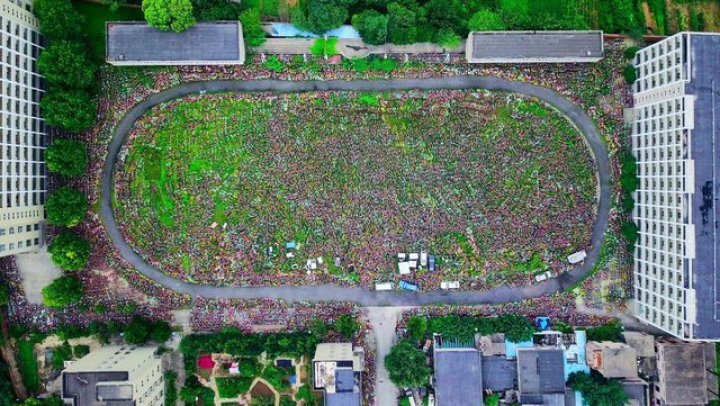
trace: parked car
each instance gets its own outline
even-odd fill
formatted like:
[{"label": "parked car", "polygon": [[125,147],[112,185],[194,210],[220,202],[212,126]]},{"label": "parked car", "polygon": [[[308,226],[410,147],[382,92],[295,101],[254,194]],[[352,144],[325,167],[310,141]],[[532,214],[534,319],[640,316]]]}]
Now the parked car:
[{"label": "parked car", "polygon": [[420,267],[423,267],[427,266],[428,255],[427,252],[423,251],[421,251],[420,256]]},{"label": "parked car", "polygon": [[414,292],[418,290],[419,286],[416,284],[409,282],[402,280],[404,281],[400,281],[398,287],[402,290],[412,291]]},{"label": "parked car", "polygon": [[378,291],[382,291],[393,290],[394,288],[394,284],[391,282],[387,282],[383,283],[376,283],[375,285],[375,289]]},{"label": "parked car", "polygon": [[433,392],[428,395],[428,406],[435,406],[435,400]]},{"label": "parked car", "polygon": [[441,289],[446,290],[457,289],[461,288],[460,287],[459,281],[445,281],[441,282]]},{"label": "parked car", "polygon": [[428,257],[428,268],[430,272],[434,272],[435,270],[435,256],[431,254]]},{"label": "parked car", "polygon": [[538,282],[542,282],[552,277],[552,273],[550,271],[546,271],[539,274],[535,275],[535,280]]}]

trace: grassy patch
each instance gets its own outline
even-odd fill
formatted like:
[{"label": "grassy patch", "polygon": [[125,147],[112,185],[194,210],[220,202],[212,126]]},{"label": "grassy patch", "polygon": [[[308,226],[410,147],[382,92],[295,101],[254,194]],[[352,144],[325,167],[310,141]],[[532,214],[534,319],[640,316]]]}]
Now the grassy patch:
[{"label": "grassy patch", "polygon": [[32,393],[36,393],[41,387],[41,383],[38,371],[38,365],[36,357],[35,358],[34,347],[35,343],[33,341],[19,340],[18,345],[19,371],[28,390]]},{"label": "grassy patch", "polygon": [[[73,7],[86,18],[84,33],[88,35],[92,52],[91,53],[97,61],[105,61],[106,31],[106,22],[111,21],[144,21],[144,16],[142,12],[139,8],[129,7],[121,7],[117,12],[111,12],[108,5],[80,0],[72,0]],[[142,41],[142,38],[138,38],[137,41]]]}]

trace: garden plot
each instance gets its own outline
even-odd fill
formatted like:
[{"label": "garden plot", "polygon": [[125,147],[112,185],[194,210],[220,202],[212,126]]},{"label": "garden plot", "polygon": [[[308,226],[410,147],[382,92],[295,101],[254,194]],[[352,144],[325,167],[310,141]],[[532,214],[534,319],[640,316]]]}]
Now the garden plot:
[{"label": "garden plot", "polygon": [[587,248],[594,218],[595,180],[593,160],[573,126],[555,111],[536,100],[510,94],[481,91],[438,91],[383,94],[350,93],[258,94],[228,94],[193,96],[154,108],[135,125],[118,165],[115,202],[118,220],[130,244],[149,262],[173,276],[196,282],[235,285],[294,284],[329,282],[369,285],[377,281],[398,280],[397,253],[428,251],[437,259],[435,272],[422,271],[402,276],[426,289],[439,288],[439,281],[449,278],[469,283],[476,288],[529,281],[540,270],[564,271],[568,254]]}]

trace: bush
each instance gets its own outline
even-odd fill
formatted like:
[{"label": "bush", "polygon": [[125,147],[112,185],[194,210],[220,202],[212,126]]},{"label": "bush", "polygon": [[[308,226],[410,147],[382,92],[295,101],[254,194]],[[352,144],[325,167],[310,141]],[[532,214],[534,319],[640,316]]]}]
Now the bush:
[{"label": "bush", "polygon": [[54,347],[53,352],[52,366],[54,370],[61,370],[64,366],[64,361],[71,361],[73,355],[72,348],[66,340],[59,346]]},{"label": "bush", "polygon": [[87,169],[88,163],[88,154],[86,145],[79,141],[60,138],[54,140],[53,144],[47,147],[45,155],[46,163],[48,170],[63,176],[73,177],[83,175]]},{"label": "bush", "polygon": [[75,41],[59,40],[50,42],[40,55],[37,61],[38,68],[48,82],[68,87],[79,88],[88,88],[95,84],[95,74],[97,67],[90,59],[85,45]]},{"label": "bush", "polygon": [[47,199],[45,207],[48,219],[53,225],[73,227],[81,223],[85,216],[87,209],[88,202],[86,196],[79,190],[67,187],[63,187],[53,192]]},{"label": "bush", "polygon": [[336,321],[334,325],[335,330],[346,340],[351,340],[352,338],[358,331],[360,326],[356,319],[349,315],[341,315]]},{"label": "bush", "polygon": [[64,270],[72,271],[75,270],[81,270],[85,268],[89,260],[91,252],[90,244],[85,240],[70,232],[63,232],[54,238],[48,249],[52,260],[55,264]]},{"label": "bush", "polygon": [[634,59],[639,50],[640,49],[636,46],[628,46],[624,51],[624,55],[626,59],[630,60]]},{"label": "bush", "polygon": [[426,336],[427,330],[427,319],[423,317],[417,316],[413,316],[408,319],[406,326],[408,338],[417,341],[423,340]]},{"label": "bush", "polygon": [[483,401],[484,405],[487,406],[497,406],[499,402],[499,396],[496,392],[492,394],[484,396]]},{"label": "bush", "polygon": [[74,358],[79,359],[89,354],[90,352],[90,347],[87,345],[81,344],[79,344],[75,346],[74,345],[73,350]]},{"label": "bush", "polygon": [[601,326],[588,328],[586,331],[587,341],[603,341],[622,342],[622,336],[623,328],[621,324],[617,322],[612,322]]},{"label": "bush", "polygon": [[265,380],[269,382],[275,389],[279,391],[289,388],[290,384],[287,379],[289,374],[285,371],[272,365],[268,365],[263,371],[262,376]]},{"label": "bush", "polygon": [[172,30],[176,32],[181,32],[191,27],[197,23],[193,13],[193,6],[190,0],[142,0],[142,8],[146,21],[151,26],[161,30]]},{"label": "bush", "polygon": [[0,306],[2,306],[6,305],[10,303],[10,291],[8,285],[0,283]]},{"label": "bush", "polygon": [[623,72],[623,75],[626,81],[629,85],[631,85],[635,83],[637,79],[637,73],[636,68],[632,65],[627,65]]},{"label": "bush", "polygon": [[56,279],[49,285],[42,290],[43,302],[47,307],[58,308],[70,305],[78,302],[82,299],[83,293],[83,289],[82,282],[78,278],[71,276],[63,276]]},{"label": "bush", "polygon": [[235,377],[217,377],[216,382],[219,396],[222,398],[234,398],[249,391],[252,380],[251,378]]},{"label": "bush", "polygon": [[428,379],[432,372],[431,368],[427,365],[426,360],[425,353],[417,348],[410,342],[406,340],[402,340],[392,348],[384,360],[385,366],[387,368],[390,380],[398,387],[409,387],[422,386],[428,384]]},{"label": "bush", "polygon": [[455,33],[452,29],[448,28],[442,28],[438,30],[434,40],[436,44],[446,48],[455,48],[459,46],[461,40],[460,36]]},{"label": "bush", "polygon": [[634,209],[635,205],[635,201],[629,193],[623,193],[621,200],[621,205],[623,212],[627,214],[631,214]]},{"label": "bush", "polygon": [[633,247],[636,242],[638,238],[638,227],[634,222],[630,221],[625,221],[621,226],[621,233],[629,245],[629,246]]},{"label": "bush", "polygon": [[620,182],[622,188],[626,193],[631,193],[637,190],[639,184],[639,180],[637,176],[637,162],[635,156],[628,152],[623,152],[620,158],[621,173]]},{"label": "bush", "polygon": [[88,92],[78,90],[66,89],[56,86],[50,86],[45,93],[41,100],[40,104],[46,123],[51,126],[73,133],[77,133],[90,127],[94,124],[96,117],[97,106],[96,102]]},{"label": "bush", "polygon": [[374,10],[367,10],[352,16],[352,25],[357,29],[365,43],[373,45],[380,45],[386,42],[388,30],[388,17]]},{"label": "bush", "polygon": [[240,360],[239,365],[240,375],[241,377],[252,378],[256,377],[260,373],[258,364],[254,360],[249,358],[244,359]]},{"label": "bush", "polygon": [[242,26],[244,40],[247,45],[253,47],[262,45],[265,41],[266,34],[261,25],[261,16],[259,10],[255,8],[244,10],[239,16],[239,20]]},{"label": "bush", "polygon": [[506,29],[506,25],[500,16],[496,13],[487,9],[482,9],[474,14],[469,22],[469,27],[470,31],[500,31]]},{"label": "bush", "polygon": [[284,64],[279,60],[277,56],[270,56],[263,64],[264,67],[270,70],[278,73],[284,71]]}]

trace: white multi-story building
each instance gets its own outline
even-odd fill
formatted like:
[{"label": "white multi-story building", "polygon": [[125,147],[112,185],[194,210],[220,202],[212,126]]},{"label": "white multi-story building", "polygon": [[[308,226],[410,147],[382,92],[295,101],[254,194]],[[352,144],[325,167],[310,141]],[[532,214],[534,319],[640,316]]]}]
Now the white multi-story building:
[{"label": "white multi-story building", "polygon": [[38,72],[36,60],[40,53],[43,41],[38,30],[38,22],[32,13],[32,2],[24,0],[0,0],[1,7],[0,22],[0,94],[2,99],[0,109],[0,257],[18,253],[36,250],[43,242],[45,192],[46,188],[46,173],[44,161],[44,153],[46,142],[45,124],[40,115],[39,101],[43,92],[44,82]]},{"label": "white multi-story building", "polygon": [[638,162],[639,187],[635,197],[634,219],[640,231],[635,253],[634,277],[635,313],[639,319],[683,339],[692,340],[720,340],[720,297],[718,293],[718,256],[720,240],[718,236],[718,196],[720,161],[720,34],[680,33],[643,49],[635,57],[638,78],[634,90],[634,120],[632,126],[632,150]]},{"label": "white multi-story building", "polygon": [[106,346],[94,351],[68,366],[62,373],[62,397],[66,404],[74,406],[162,406],[164,402],[164,389],[162,363],[160,358],[154,355],[158,347],[112,346]]}]

